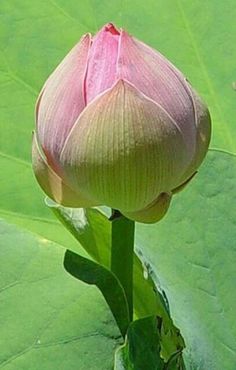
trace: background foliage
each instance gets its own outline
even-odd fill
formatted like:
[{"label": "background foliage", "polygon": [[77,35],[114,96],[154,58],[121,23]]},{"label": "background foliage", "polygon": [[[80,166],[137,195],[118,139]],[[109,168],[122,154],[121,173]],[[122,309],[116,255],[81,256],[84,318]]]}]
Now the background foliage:
[{"label": "background foliage", "polygon": [[[235,102],[236,86],[235,63],[236,9],[234,1],[167,0],[99,1],[92,0],[76,1],[1,0],[0,7],[1,21],[0,30],[1,52],[0,65],[1,183],[0,216],[6,220],[1,225],[1,291],[0,295],[1,345],[0,367],[13,370],[50,368],[57,361],[64,370],[79,364],[79,369],[111,369],[114,349],[120,342],[118,330],[102,296],[95,288],[74,281],[62,268],[63,248],[67,247],[85,254],[80,245],[58,222],[44,204],[43,195],[33,177],[30,163],[31,133],[34,126],[34,106],[37,95],[46,78],[63,57],[85,32],[94,32],[106,22],[112,21],[160,51],[182,70],[209,105],[213,122],[213,135],[211,146],[220,150],[210,152],[199,174],[183,192],[176,196],[168,215],[161,223],[151,226],[138,225],[136,239],[136,249],[145,256],[149,268],[165,290],[170,302],[172,315],[186,340],[186,358],[188,370],[234,370],[236,359],[235,324],[233,319],[236,299],[232,279],[235,254],[235,217],[233,207],[235,203],[236,158],[232,153],[236,153]],[[98,219],[93,219],[93,229],[102,227]]]}]

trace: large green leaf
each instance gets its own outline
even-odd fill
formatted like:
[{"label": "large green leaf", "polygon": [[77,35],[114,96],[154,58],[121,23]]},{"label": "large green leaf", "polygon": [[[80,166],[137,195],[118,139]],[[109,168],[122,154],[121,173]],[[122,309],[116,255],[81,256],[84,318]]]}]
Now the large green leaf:
[{"label": "large green leaf", "polygon": [[107,305],[96,288],[84,284],[69,276],[63,268],[64,249],[44,239],[39,238],[1,222],[0,271],[0,325],[1,329],[0,342],[0,368],[6,370],[46,370],[59,369],[66,370],[71,369],[90,370],[110,370],[113,365],[113,353],[117,345],[122,342],[116,325]]},{"label": "large green leaf", "polygon": [[235,275],[236,239],[235,211],[236,197],[236,157],[225,153],[217,153],[211,152],[200,173],[184,191],[176,196],[168,215],[158,224],[151,226],[137,225],[136,241],[137,247],[146,258],[154,273],[166,293],[170,303],[171,315],[180,329],[186,343],[186,357],[189,365],[188,369],[211,370],[234,369],[236,362],[236,325],[235,321],[236,303],[236,293],[233,279]]}]

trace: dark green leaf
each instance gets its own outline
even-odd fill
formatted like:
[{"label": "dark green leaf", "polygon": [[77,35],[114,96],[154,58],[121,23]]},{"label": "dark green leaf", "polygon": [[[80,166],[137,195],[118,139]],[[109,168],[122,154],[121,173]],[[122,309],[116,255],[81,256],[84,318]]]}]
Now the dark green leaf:
[{"label": "dark green leaf", "polygon": [[73,276],[78,279],[88,284],[95,285],[99,288],[110,308],[113,314],[119,328],[124,338],[129,324],[129,317],[128,304],[126,299],[124,290],[115,275],[104,267],[77,254],[71,251],[67,250],[65,254],[64,262],[64,266],[67,271]]},{"label": "dark green leaf", "polygon": [[116,352],[115,357],[115,370],[163,370],[164,363],[160,356],[160,339],[159,334],[157,328],[157,319],[154,317],[149,317],[135,321],[131,324],[129,328],[125,345],[121,346]]},{"label": "dark green leaf", "polygon": [[167,363],[160,357],[161,325],[161,319],[156,317],[148,317],[133,322],[129,328],[125,344],[118,348],[115,355],[115,370],[185,370],[182,357],[181,352],[177,352],[171,356],[171,357]]}]

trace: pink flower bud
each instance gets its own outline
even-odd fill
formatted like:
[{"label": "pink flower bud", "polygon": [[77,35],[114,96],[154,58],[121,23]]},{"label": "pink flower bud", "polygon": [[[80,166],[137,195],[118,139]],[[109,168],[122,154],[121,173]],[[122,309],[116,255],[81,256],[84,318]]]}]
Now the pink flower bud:
[{"label": "pink flower bud", "polygon": [[163,55],[111,24],[106,24],[93,38],[87,33],[69,53],[48,79],[42,89],[36,106],[36,133],[33,140],[33,168],[39,183],[47,195],[64,206],[77,207],[86,207],[105,205],[119,210],[129,218],[143,222],[156,222],[165,214],[169,206],[172,195],[183,187],[197,170],[207,152],[211,131],[210,116],[207,108],[179,70],[170,63]]}]

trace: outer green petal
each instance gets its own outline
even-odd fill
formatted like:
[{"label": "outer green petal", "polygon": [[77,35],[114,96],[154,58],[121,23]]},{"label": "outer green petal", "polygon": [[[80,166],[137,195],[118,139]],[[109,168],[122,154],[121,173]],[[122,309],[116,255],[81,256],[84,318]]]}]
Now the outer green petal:
[{"label": "outer green petal", "polygon": [[160,193],[170,191],[178,185],[181,177],[189,161],[184,140],[181,133],[173,120],[162,107],[148,98],[133,86],[124,80],[119,80],[112,88],[92,101],[82,113],[71,131],[63,149],[60,159],[66,173],[77,187],[90,198],[95,199],[100,203],[122,211],[131,212],[144,208],[156,199]]},{"label": "outer green petal", "polygon": [[35,132],[33,135],[32,152],[32,163],[34,172],[38,182],[45,193],[52,199],[58,203],[70,207],[89,207],[95,205],[83,197],[79,194],[73,191],[53,170],[48,164],[42,153],[40,149],[37,140]]},{"label": "outer green petal", "polygon": [[138,222],[147,223],[154,223],[159,221],[164,217],[168,210],[171,201],[172,195],[171,193],[161,193],[155,201],[150,205],[144,209],[142,210],[130,213],[123,212],[123,215],[130,219]]}]

